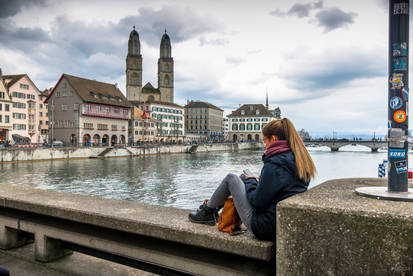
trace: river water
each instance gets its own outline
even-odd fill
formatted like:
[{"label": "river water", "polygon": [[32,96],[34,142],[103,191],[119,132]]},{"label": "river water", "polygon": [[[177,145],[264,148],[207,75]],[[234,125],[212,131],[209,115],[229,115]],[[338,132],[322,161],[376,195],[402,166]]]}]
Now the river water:
[{"label": "river water", "polygon": [[[235,152],[220,152],[189,154],[175,154],[128,158],[90,159],[4,164],[0,164],[0,184],[25,186],[73,193],[141,202],[159,205],[193,209],[210,196],[223,177],[229,172],[240,174],[244,168],[248,168],[255,174],[259,175],[262,165],[261,157],[264,150],[248,150]],[[310,184],[310,188],[329,179],[355,177],[377,177],[377,166],[386,158],[387,152],[371,153],[368,148],[361,146],[345,146],[338,152],[330,152],[327,148],[309,149],[318,170],[318,175]]]}]

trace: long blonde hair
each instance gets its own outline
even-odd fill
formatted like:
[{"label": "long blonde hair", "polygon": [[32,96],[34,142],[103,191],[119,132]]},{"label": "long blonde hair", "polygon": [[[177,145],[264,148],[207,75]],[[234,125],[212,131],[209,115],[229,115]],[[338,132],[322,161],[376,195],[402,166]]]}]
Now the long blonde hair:
[{"label": "long blonde hair", "polygon": [[264,136],[270,139],[274,134],[278,140],[287,140],[295,156],[298,177],[303,180],[307,181],[315,176],[316,168],[313,161],[302,140],[291,121],[286,118],[282,118],[284,119],[273,120],[266,124],[262,130]]}]

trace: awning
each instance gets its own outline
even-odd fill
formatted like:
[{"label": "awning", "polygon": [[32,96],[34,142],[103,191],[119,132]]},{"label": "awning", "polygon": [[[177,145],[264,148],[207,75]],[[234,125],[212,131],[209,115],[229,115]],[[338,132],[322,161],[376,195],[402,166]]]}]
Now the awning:
[{"label": "awning", "polygon": [[28,137],[27,137],[17,134],[12,134],[13,141],[14,140],[23,140],[23,141],[25,140],[30,142],[32,140]]}]

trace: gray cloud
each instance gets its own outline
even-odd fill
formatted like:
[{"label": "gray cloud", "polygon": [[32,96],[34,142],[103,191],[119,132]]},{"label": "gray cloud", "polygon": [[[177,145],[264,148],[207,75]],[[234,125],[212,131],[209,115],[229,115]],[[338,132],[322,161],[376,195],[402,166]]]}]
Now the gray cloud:
[{"label": "gray cloud", "polygon": [[234,65],[238,65],[246,61],[245,60],[245,59],[241,57],[229,56],[231,57],[226,57],[226,62],[229,64]]},{"label": "gray cloud", "polygon": [[21,11],[23,7],[33,6],[38,5],[43,6],[47,5],[45,0],[0,0],[0,19],[9,17],[13,16],[17,14]]},{"label": "gray cloud", "polygon": [[319,1],[310,3],[303,4],[297,3],[292,6],[287,12],[283,12],[278,9],[270,12],[271,15],[276,16],[296,16],[300,18],[307,17],[309,16],[311,10],[323,8],[323,1]]},{"label": "gray cloud", "polygon": [[299,55],[292,59],[286,61],[283,72],[279,75],[286,80],[287,86],[300,92],[306,98],[322,97],[326,95],[326,91],[329,92],[337,88],[343,87],[353,81],[358,80],[385,76],[386,72],[386,56],[383,49],[384,56],[379,56],[380,52],[373,53],[369,50],[358,49],[357,51],[344,49],[335,49],[324,53],[312,56],[311,60],[305,60]]},{"label": "gray cloud", "polygon": [[210,45],[214,45],[223,46],[229,43],[229,41],[227,39],[223,38],[212,39],[208,39],[203,36],[202,36],[199,38],[200,46]]},{"label": "gray cloud", "polygon": [[347,13],[338,8],[334,7],[330,8],[326,8],[318,12],[315,16],[318,25],[324,28],[324,32],[328,32],[333,30],[336,29],[347,26],[353,23],[354,23],[354,17],[358,15],[357,14],[353,12],[349,12]]},{"label": "gray cloud", "polygon": [[[132,26],[135,25],[139,33],[142,47],[141,51],[145,62],[154,63],[152,67],[156,67],[156,61],[152,62],[154,57],[145,56],[145,45],[156,48],[160,45],[161,38],[166,27],[173,44],[181,42],[223,29],[222,25],[211,19],[197,15],[191,9],[177,7],[165,6],[158,10],[150,8],[139,8],[138,15],[124,17],[117,22],[110,22],[104,25],[94,24],[87,24],[81,21],[74,21],[65,16],[57,16],[51,26],[51,30],[47,31],[40,28],[19,27],[10,19],[0,19],[0,46],[13,51],[21,52],[28,58],[40,65],[47,64],[48,69],[40,81],[56,81],[60,74],[65,72],[90,78],[104,80],[121,78],[124,74],[124,62],[127,51],[127,43]],[[144,64],[147,73],[152,64]]]}]

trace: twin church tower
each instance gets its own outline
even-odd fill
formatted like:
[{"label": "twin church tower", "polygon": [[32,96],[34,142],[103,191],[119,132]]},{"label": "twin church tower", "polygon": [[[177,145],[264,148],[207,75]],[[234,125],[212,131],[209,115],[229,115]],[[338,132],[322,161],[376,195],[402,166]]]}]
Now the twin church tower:
[{"label": "twin church tower", "polygon": [[159,101],[173,103],[174,99],[174,69],[173,71],[174,62],[171,53],[171,44],[170,39],[165,30],[165,33],[162,37],[160,47],[160,56],[158,60],[158,88],[154,88],[149,82],[144,86],[142,88],[142,59],[139,36],[134,26],[130,34],[128,44],[128,53],[126,59],[126,92],[128,101],[144,102],[147,101]]}]

